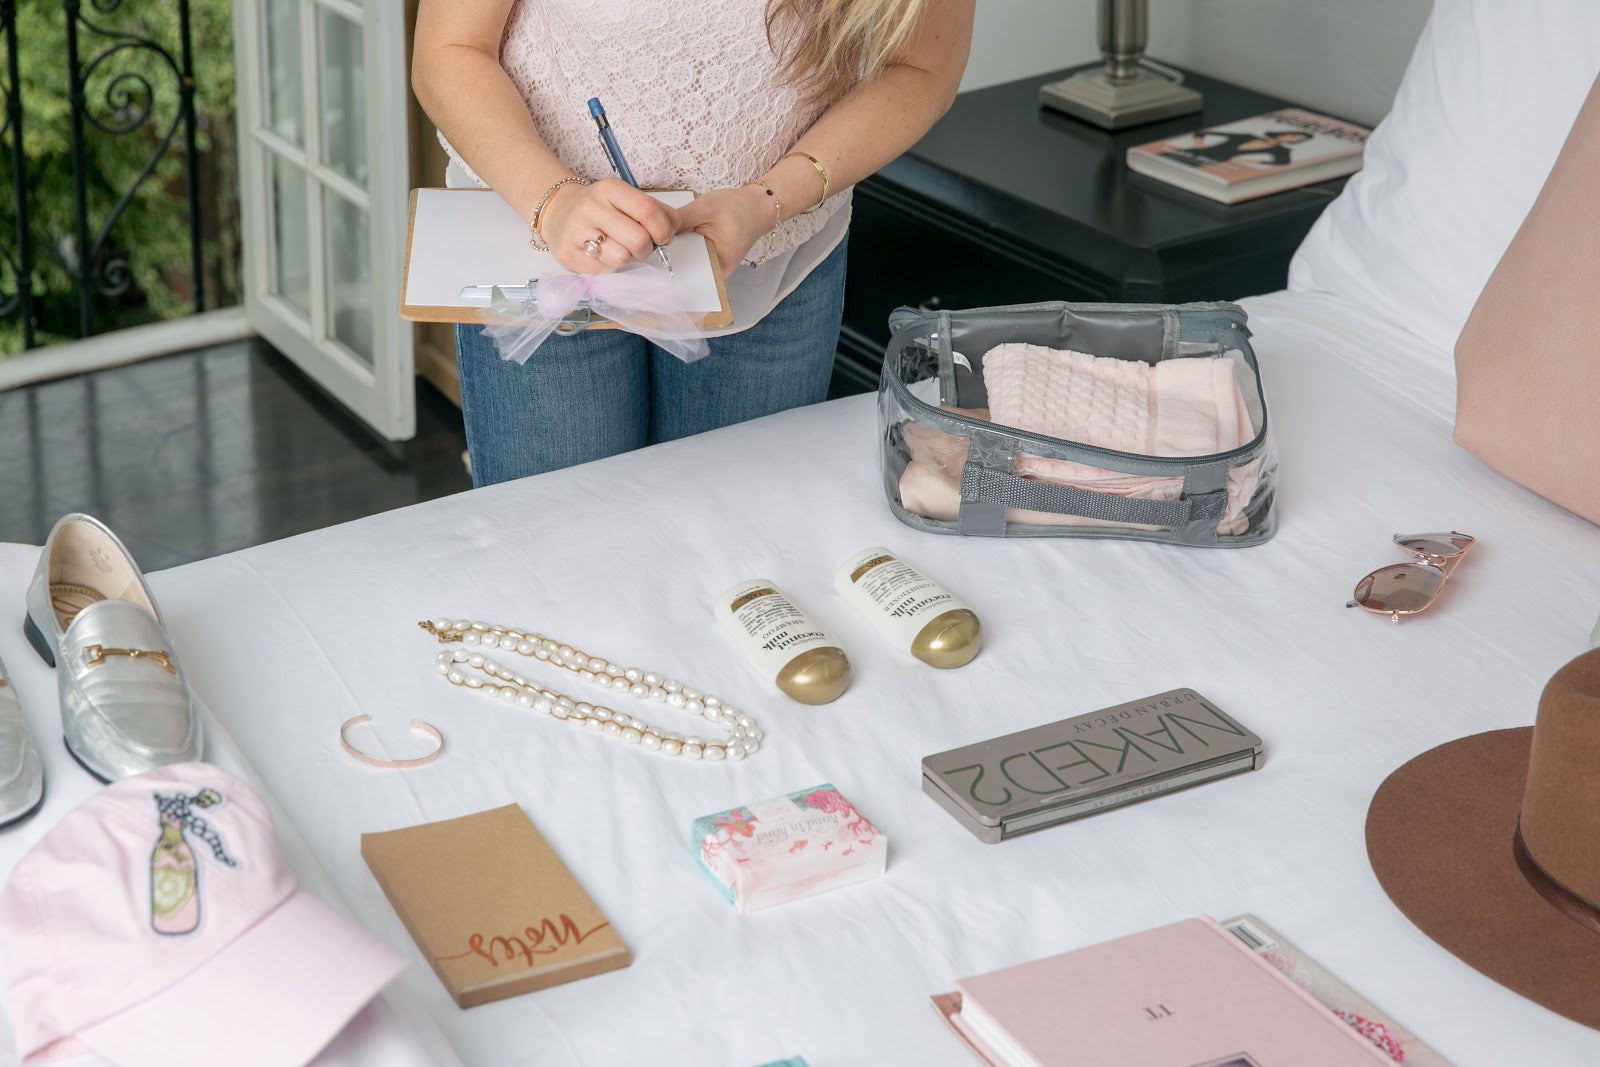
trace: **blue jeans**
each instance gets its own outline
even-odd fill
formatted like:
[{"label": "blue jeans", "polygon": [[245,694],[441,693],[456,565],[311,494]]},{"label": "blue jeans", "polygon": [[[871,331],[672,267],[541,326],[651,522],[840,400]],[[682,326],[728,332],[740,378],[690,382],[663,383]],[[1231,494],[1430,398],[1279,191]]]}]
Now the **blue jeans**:
[{"label": "blue jeans", "polygon": [[709,339],[709,355],[687,364],[640,337],[621,330],[589,330],[565,337],[553,333],[523,366],[503,360],[480,326],[462,324],[455,327],[459,381],[474,485],[478,487],[569,466],[823,400],[829,384],[841,324],[847,241],[843,241],[799,285],[758,323],[741,332]]}]

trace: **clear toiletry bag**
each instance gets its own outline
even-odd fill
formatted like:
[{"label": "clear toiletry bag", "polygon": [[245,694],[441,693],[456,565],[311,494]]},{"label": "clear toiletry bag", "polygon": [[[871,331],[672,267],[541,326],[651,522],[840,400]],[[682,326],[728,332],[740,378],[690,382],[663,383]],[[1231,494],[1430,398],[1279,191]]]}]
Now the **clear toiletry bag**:
[{"label": "clear toiletry bag", "polygon": [[931,532],[986,536],[1053,536],[1129,538],[1210,547],[1240,547],[1264,543],[1275,531],[1276,456],[1268,428],[1266,403],[1243,309],[1233,304],[1075,304],[1053,302],[958,311],[896,310],[880,383],[879,412],[885,489],[893,511],[907,525]]}]

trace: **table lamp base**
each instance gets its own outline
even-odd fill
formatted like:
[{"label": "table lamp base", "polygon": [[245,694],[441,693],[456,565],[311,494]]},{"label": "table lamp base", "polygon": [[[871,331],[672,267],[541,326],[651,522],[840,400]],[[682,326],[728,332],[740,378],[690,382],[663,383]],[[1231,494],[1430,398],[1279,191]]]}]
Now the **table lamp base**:
[{"label": "table lamp base", "polygon": [[1041,104],[1106,129],[1119,129],[1200,111],[1203,103],[1201,95],[1175,81],[1142,68],[1137,69],[1132,80],[1113,82],[1104,67],[1080,71],[1060,81],[1043,84],[1038,92]]}]

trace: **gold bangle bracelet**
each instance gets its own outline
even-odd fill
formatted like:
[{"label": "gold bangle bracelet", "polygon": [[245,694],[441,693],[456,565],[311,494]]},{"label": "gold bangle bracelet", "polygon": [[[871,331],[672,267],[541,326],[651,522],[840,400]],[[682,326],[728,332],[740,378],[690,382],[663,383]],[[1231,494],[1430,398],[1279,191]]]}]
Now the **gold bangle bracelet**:
[{"label": "gold bangle bracelet", "polygon": [[353,758],[374,766],[388,768],[409,768],[423,766],[436,760],[444,748],[444,741],[439,730],[429,723],[416,719],[409,721],[412,728],[431,737],[437,743],[432,751],[422,756],[409,759],[395,759],[373,756],[358,749],[349,742],[346,733],[351,727],[370,722],[371,715],[362,714],[345,721],[339,729],[339,737],[342,748]]},{"label": "gold bangle bracelet", "polygon": [[826,167],[814,156],[804,151],[796,150],[783,155],[780,160],[792,157],[802,158],[810,162],[820,176],[822,183],[822,192],[817,204],[799,214],[807,214],[818,210],[827,199],[829,195],[830,185],[830,177]]}]

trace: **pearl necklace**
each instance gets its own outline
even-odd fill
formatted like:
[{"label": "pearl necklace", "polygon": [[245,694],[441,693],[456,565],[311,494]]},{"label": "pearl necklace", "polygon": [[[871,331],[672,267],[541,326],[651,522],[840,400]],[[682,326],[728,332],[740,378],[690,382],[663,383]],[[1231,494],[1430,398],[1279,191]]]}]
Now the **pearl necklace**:
[{"label": "pearl necklace", "polygon": [[709,761],[737,761],[757,752],[764,734],[752,718],[713,695],[704,694],[653,671],[624,668],[540,634],[468,620],[440,619],[419,622],[419,626],[442,642],[504,650],[549,663],[588,681],[643,700],[665,703],[721,729],[728,737],[723,741],[707,741],[698,736],[685,736],[646,723],[624,712],[581,701],[540,686],[519,673],[469,648],[442,649],[435,660],[438,671],[451,684],[481,691],[504,700],[670,756]]}]

